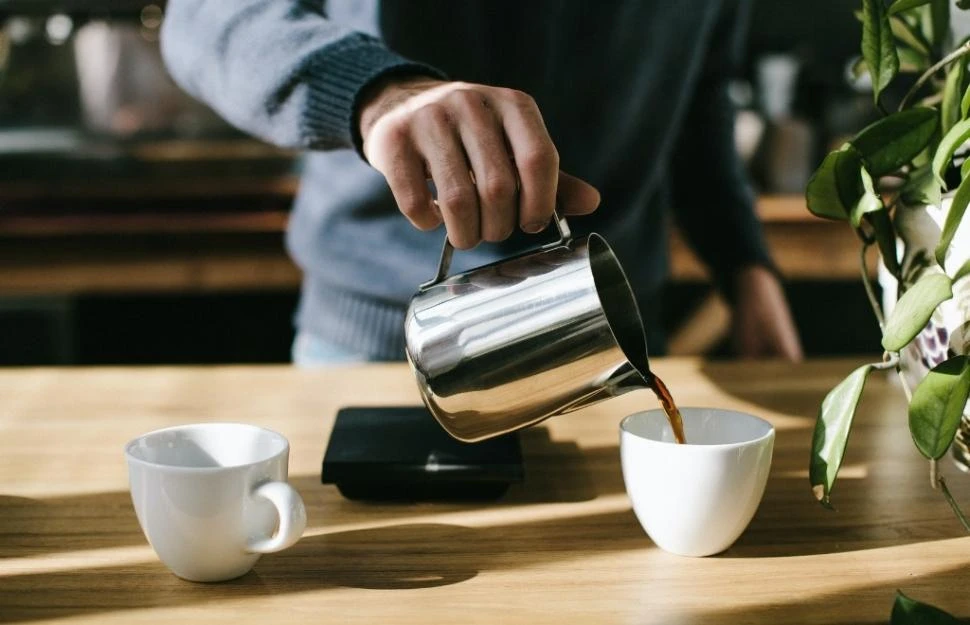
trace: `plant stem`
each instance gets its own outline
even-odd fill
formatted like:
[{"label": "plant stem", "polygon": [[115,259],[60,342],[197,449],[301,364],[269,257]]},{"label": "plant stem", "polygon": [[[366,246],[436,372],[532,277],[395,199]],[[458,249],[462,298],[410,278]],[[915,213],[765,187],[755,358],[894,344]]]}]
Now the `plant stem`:
[{"label": "plant stem", "polygon": [[897,366],[896,369],[901,385],[907,400],[907,404],[912,403],[912,391],[909,386],[904,376],[901,368]]},{"label": "plant stem", "polygon": [[871,365],[873,369],[880,370],[880,371],[892,369],[897,367],[899,363],[899,352],[886,352],[884,355],[884,360],[879,363]]},{"label": "plant stem", "polygon": [[885,322],[881,306],[879,303],[869,277],[869,273],[866,255],[868,248],[872,245],[871,241],[866,241],[861,249],[860,256],[860,264],[863,284],[868,298],[874,314],[879,324],[880,330],[884,330]]},{"label": "plant stem", "polygon": [[[885,322],[883,313],[870,280],[866,255],[868,248],[873,245],[874,239],[869,237],[860,229],[856,230],[863,242],[860,254],[860,261],[862,280],[868,298],[874,314],[878,322],[881,332],[885,328]],[[900,367],[901,359],[899,352],[892,352],[884,356],[884,362],[873,366],[877,369],[884,370],[895,368],[908,403],[912,401],[912,393]]]},{"label": "plant stem", "polygon": [[945,498],[953,511],[967,532],[970,533],[970,522],[965,516],[950,492],[942,475],[938,476],[938,482]]},{"label": "plant stem", "polygon": [[950,63],[970,53],[970,41],[968,41],[954,50],[924,72],[905,95],[899,105],[898,111],[904,110],[915,95],[924,84],[938,71]]},{"label": "plant stem", "polygon": [[[860,254],[860,264],[863,284],[874,314],[878,322],[881,331],[885,329],[885,322],[883,313],[870,280],[866,255],[867,250],[874,243],[874,239],[867,236],[860,228],[856,230],[863,242]],[[874,366],[875,369],[882,370],[895,369],[899,378],[908,404],[912,399],[912,393],[900,367],[901,358],[898,352],[884,354],[884,362]]]},{"label": "plant stem", "polygon": [[876,239],[874,233],[867,233],[864,228],[860,225],[859,227],[855,227],[854,230],[859,238],[863,243],[867,245],[871,245],[875,243]]}]

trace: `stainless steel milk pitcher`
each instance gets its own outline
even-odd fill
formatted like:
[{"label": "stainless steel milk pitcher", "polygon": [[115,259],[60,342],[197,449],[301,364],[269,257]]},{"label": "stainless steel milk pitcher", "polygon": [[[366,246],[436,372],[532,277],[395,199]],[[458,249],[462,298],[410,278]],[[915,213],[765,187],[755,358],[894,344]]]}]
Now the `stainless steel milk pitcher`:
[{"label": "stainless steel milk pitcher", "polygon": [[407,357],[426,405],[447,432],[457,439],[470,442],[497,436],[644,386],[650,371],[644,330],[633,293],[619,263],[606,241],[596,234],[573,240],[565,219],[555,216],[560,239],[537,250],[448,277],[453,249],[446,238],[436,278],[420,286],[410,303],[405,322]]}]

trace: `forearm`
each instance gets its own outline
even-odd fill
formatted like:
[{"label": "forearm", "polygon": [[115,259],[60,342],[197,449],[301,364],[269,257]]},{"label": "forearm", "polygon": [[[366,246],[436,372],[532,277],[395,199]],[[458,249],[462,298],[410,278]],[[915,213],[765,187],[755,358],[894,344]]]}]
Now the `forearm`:
[{"label": "forearm", "polygon": [[772,266],[760,221],[755,210],[755,198],[749,184],[744,166],[737,152],[734,138],[735,110],[728,94],[729,78],[736,67],[745,28],[747,4],[742,3],[730,11],[726,6],[713,35],[704,69],[681,131],[672,162],[673,194],[675,215],[687,239],[709,267],[721,287],[730,297],[734,277],[741,268],[752,265]]},{"label": "forearm", "polygon": [[724,98],[712,97],[723,109],[711,115],[725,114],[726,119],[707,124],[703,133],[689,132],[680,146],[674,173],[674,208],[677,220],[688,241],[707,265],[722,286],[727,287],[731,276],[742,267],[754,264],[772,266],[764,237],[763,229],[755,209],[755,196],[748,183],[743,164],[735,152],[733,140],[733,110]]},{"label": "forearm", "polygon": [[280,146],[309,149],[328,149],[361,145],[356,121],[360,96],[373,81],[394,73],[441,76],[435,69],[407,60],[384,47],[379,40],[330,21],[319,11],[298,0],[169,0],[162,35],[162,53],[172,76],[186,91],[203,101],[238,128]]}]

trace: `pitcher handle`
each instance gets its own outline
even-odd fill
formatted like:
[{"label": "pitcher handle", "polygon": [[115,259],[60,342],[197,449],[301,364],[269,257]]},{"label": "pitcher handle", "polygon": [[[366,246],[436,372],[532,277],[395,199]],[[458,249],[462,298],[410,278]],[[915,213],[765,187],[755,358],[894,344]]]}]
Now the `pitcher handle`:
[{"label": "pitcher handle", "polygon": [[[424,283],[419,286],[419,291],[424,291],[438,284],[448,277],[452,258],[455,249],[446,235],[443,246],[436,275],[433,279]],[[559,233],[559,240],[540,247],[538,251],[541,251],[566,245],[572,240],[571,232],[565,218],[560,216],[559,211],[555,209],[553,221]]]}]

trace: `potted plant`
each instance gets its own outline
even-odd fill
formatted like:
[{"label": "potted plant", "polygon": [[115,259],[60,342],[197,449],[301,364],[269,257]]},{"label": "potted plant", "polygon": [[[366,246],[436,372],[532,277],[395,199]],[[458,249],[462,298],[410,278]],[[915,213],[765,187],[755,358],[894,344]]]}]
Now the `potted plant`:
[{"label": "potted plant", "polygon": [[[970,39],[954,43],[950,31],[950,0],[863,0],[858,16],[862,23],[862,55],[856,71],[870,76],[875,106],[883,116],[825,158],[806,187],[808,210],[820,217],[848,222],[860,238],[862,282],[882,331],[883,360],[855,369],[824,398],[814,430],[809,473],[812,489],[819,502],[828,507],[855,414],[868,374],[878,370],[896,370],[908,400],[909,426],[917,449],[928,461],[932,487],[941,492],[968,533],[970,524],[949,490],[938,463],[952,446],[959,467],[970,469],[970,235],[970,218],[964,219],[970,199],[970,160],[961,153],[970,136]],[[881,256],[885,306],[877,299],[865,252],[875,244]],[[905,83],[910,87],[890,112],[888,87]],[[970,9],[970,0],[957,0],[956,9]]]}]

